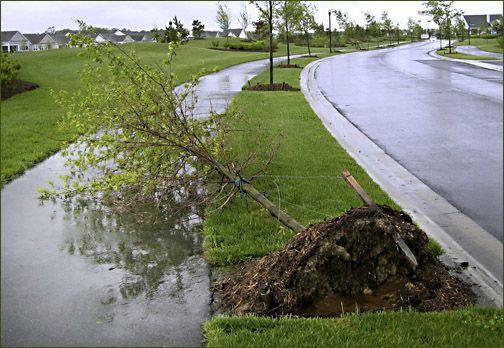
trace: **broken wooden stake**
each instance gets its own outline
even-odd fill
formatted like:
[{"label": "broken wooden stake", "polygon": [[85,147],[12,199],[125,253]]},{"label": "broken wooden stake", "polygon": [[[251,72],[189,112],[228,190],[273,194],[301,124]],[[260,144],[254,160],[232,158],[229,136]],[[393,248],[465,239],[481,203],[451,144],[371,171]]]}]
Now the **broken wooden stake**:
[{"label": "broken wooden stake", "polygon": [[369,206],[374,209],[379,210],[379,208],[376,204],[365,191],[353,177],[348,171],[343,171],[343,176],[346,181],[358,195],[363,201],[363,202]]},{"label": "broken wooden stake", "polygon": [[[347,182],[362,200],[366,204],[373,210],[380,211],[380,209],[377,204],[376,204],[359,184],[347,170],[342,173],[344,178]],[[417,267],[418,263],[414,255],[410,249],[406,244],[403,239],[397,231],[393,237],[396,243],[403,252],[407,258],[414,267]]]}]

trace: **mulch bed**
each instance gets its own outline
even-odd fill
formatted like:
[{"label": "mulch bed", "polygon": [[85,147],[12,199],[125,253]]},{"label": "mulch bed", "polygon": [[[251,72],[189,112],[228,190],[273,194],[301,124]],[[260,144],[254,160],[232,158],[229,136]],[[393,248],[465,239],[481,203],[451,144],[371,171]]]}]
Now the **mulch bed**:
[{"label": "mulch bed", "polygon": [[39,87],[39,86],[29,82],[19,80],[15,80],[10,83],[1,87],[1,100],[4,100],[9,98],[17,94],[33,90]]},{"label": "mulch bed", "polygon": [[[209,47],[209,49],[221,51],[225,51],[240,52],[269,52],[269,49],[259,50],[248,50],[230,49],[214,47]],[[275,49],[274,47],[273,52],[276,52],[276,48]]]},{"label": "mulch bed", "polygon": [[288,64],[290,65],[285,64],[281,64],[274,67],[277,68],[300,68],[302,67],[296,64],[292,65],[294,64]]},{"label": "mulch bed", "polygon": [[248,90],[257,91],[300,91],[300,89],[295,88],[285,83],[281,83],[283,84],[259,84],[249,87]]},{"label": "mulch bed", "polygon": [[[449,269],[440,261],[424,248],[428,238],[425,233],[414,225],[408,216],[383,204],[378,212],[366,207],[351,210],[333,219],[311,225],[304,232],[296,234],[281,250],[245,264],[215,286],[220,302],[220,312],[241,315],[252,313],[257,315],[280,316],[288,314],[306,316],[337,316],[344,312],[356,311],[369,312],[386,310],[413,309],[421,312],[459,309],[476,303],[477,298],[470,285],[449,273]],[[418,260],[418,266],[412,266],[392,237],[397,231]]]}]

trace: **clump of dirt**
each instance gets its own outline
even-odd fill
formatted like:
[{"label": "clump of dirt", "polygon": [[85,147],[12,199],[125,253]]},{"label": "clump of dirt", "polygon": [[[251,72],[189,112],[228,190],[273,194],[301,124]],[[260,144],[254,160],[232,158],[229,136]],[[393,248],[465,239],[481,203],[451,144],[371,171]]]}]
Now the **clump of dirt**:
[{"label": "clump of dirt", "polygon": [[4,100],[9,98],[17,94],[33,90],[39,87],[39,86],[32,83],[20,80],[15,80],[1,87],[1,100]]},{"label": "clump of dirt", "polygon": [[286,83],[282,83],[280,84],[259,84],[249,87],[248,90],[257,91],[300,91],[300,89],[295,88]]},{"label": "clump of dirt", "polygon": [[[215,287],[220,297],[220,310],[237,315],[249,313],[274,316],[290,314],[308,316],[336,316],[343,312],[358,310],[362,312],[369,311],[406,309],[410,307],[420,312],[458,309],[476,303],[476,296],[468,284],[450,274],[447,267],[423,247],[428,241],[426,234],[414,225],[408,216],[383,204],[378,211],[365,207],[353,209],[338,217],[312,225],[303,232],[296,235],[280,250],[262,258],[246,263]],[[414,267],[395,242],[395,233],[399,233],[416,258],[418,265]]]}]

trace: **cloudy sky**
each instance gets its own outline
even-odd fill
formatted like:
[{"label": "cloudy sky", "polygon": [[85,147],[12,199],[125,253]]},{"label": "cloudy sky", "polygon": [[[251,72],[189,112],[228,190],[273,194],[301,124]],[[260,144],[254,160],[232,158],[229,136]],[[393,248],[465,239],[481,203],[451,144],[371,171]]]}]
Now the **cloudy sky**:
[{"label": "cloudy sky", "polygon": [[[48,28],[54,26],[56,30],[68,28],[77,29],[76,20],[80,19],[93,26],[134,30],[149,30],[155,27],[163,29],[175,15],[179,18],[187,29],[191,29],[191,24],[194,19],[200,20],[205,26],[205,30],[219,30],[219,26],[216,22],[217,1],[1,1],[1,31],[19,30],[24,33],[42,33]],[[316,18],[317,22],[328,26],[328,9],[336,9],[348,14],[357,24],[364,24],[363,12],[368,11],[378,19],[383,11],[387,11],[394,22],[399,24],[401,28],[406,28],[409,16],[416,20],[427,18],[418,16],[418,11],[424,10],[423,1],[309,1],[318,7]],[[495,14],[502,13],[503,1],[455,1],[455,9],[464,10],[466,14]],[[242,5],[245,5],[253,20],[257,19],[257,10],[247,1],[227,1],[232,15],[232,28],[240,28],[238,18]]]}]

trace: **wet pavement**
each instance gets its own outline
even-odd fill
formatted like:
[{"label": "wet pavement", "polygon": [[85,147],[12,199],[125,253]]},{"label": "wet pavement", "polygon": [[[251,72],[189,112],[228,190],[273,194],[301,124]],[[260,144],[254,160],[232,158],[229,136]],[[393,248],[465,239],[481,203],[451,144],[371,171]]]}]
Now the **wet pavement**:
[{"label": "wet pavement", "polygon": [[438,43],[421,43],[383,51],[363,52],[335,57],[320,64],[316,72],[317,84],[322,92],[344,116],[381,148],[425,183],[502,242],[503,213],[503,168],[502,73],[455,62],[440,61],[427,55],[428,51],[437,48]]},{"label": "wet pavement", "polygon": [[[211,316],[210,267],[203,258],[203,237],[197,224],[144,224],[127,215],[101,213],[92,207],[47,202],[40,206],[36,188],[47,187],[49,179],[57,182],[58,175],[69,174],[60,155],[56,154],[4,187],[1,193],[1,346],[202,346],[202,325]],[[199,97],[197,112],[202,118],[210,109],[219,112],[251,77],[266,69],[268,61],[263,60],[244,64],[204,77],[197,91]],[[183,219],[188,215],[170,218]],[[189,210],[186,214],[197,213]]]}]

